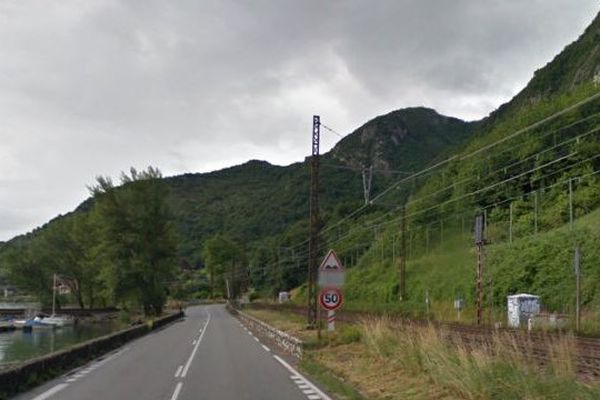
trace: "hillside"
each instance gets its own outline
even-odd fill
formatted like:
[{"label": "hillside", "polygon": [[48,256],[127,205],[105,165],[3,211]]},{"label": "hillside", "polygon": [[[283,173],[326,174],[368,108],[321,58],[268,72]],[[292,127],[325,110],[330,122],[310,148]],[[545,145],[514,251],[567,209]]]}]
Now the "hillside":
[{"label": "hillside", "polygon": [[[251,252],[255,246],[261,246],[265,240],[284,241],[279,236],[292,229],[293,240],[306,237],[306,230],[297,230],[308,218],[308,193],[309,171],[307,161],[284,166],[275,166],[263,161],[252,160],[244,164],[209,173],[183,175],[164,178],[170,189],[169,200],[180,236],[179,254],[183,265],[193,265],[199,262],[203,243],[208,237],[218,234],[227,235]],[[434,157],[464,143],[473,131],[474,124],[443,116],[430,109],[414,108],[394,112],[375,118],[346,137],[328,153],[323,155],[320,181],[322,214],[325,221],[337,218],[363,202],[362,180],[358,160],[372,163],[377,169],[373,182],[373,192],[387,185],[393,177],[387,171],[423,168]],[[88,212],[92,207],[93,199],[88,199],[77,208],[76,212]],[[35,231],[42,231],[53,224],[54,220]]]},{"label": "hillside", "polygon": [[[512,100],[481,122],[477,135],[454,157],[441,165],[409,199],[406,208],[407,302],[401,304],[397,301],[399,288],[397,258],[400,253],[400,213],[396,210],[379,219],[365,218],[361,225],[348,226],[349,234],[336,244],[343,255],[357,266],[352,271],[346,288],[355,308],[387,307],[421,313],[425,312],[425,296],[430,296],[436,316],[453,317],[452,301],[456,298],[466,298],[468,307],[467,317],[472,314],[475,291],[475,250],[471,233],[474,216],[481,213],[487,217],[487,269],[485,273],[485,301],[488,309],[504,310],[506,295],[522,291],[540,294],[548,311],[569,312],[573,309],[572,257],[575,244],[581,246],[588,277],[583,298],[587,311],[595,315],[600,301],[593,278],[600,273],[600,255],[596,250],[600,185],[600,97],[598,89],[600,17],[597,17],[583,35],[543,68],[537,71],[531,82]],[[363,244],[366,236],[372,242],[367,248]]]}]

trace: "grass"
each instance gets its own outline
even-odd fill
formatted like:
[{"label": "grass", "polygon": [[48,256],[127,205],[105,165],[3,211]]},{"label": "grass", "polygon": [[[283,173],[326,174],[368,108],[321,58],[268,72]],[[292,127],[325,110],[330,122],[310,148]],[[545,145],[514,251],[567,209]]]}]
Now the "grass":
[{"label": "grass", "polygon": [[600,397],[600,388],[584,384],[576,380],[573,355],[575,351],[573,337],[564,336],[545,343],[550,355],[549,367],[543,369],[526,354],[534,352],[530,346],[524,350],[516,344],[511,337],[500,334],[496,335],[490,344],[471,349],[466,344],[449,345],[444,332],[433,327],[405,326],[398,326],[385,319],[380,318],[363,322],[362,327],[365,346],[370,354],[383,362],[397,365],[398,373],[423,379],[447,393],[451,398],[470,399],[596,399]]},{"label": "grass", "polygon": [[486,344],[480,344],[473,348],[459,341],[451,345],[448,339],[449,332],[430,326],[401,325],[383,316],[364,320],[359,325],[337,324],[338,331],[328,336],[324,334],[320,342],[316,340],[316,332],[304,330],[304,319],[287,311],[265,310],[248,310],[251,314],[279,328],[304,338],[310,345],[305,351],[301,367],[305,372],[340,399],[455,399],[600,399],[600,387],[577,381],[574,356],[576,352],[574,337],[570,335],[548,336],[544,345],[550,357],[544,368],[528,355],[534,354],[534,347],[526,342],[517,343],[513,337],[505,333],[498,333]]}]

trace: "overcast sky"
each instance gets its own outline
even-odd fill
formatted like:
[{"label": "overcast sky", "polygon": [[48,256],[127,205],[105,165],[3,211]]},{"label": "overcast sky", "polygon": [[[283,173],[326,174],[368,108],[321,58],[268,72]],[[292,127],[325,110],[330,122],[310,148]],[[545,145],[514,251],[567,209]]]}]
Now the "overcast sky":
[{"label": "overcast sky", "polygon": [[[534,72],[583,32],[600,8],[597,0],[435,0],[345,1],[101,0],[0,0],[0,241],[28,231],[60,213],[69,212],[87,197],[86,185],[92,184],[97,175],[117,176],[120,170],[157,166],[167,175],[215,170],[257,158],[281,165],[301,160],[310,152],[311,115],[320,114],[323,122],[345,135],[372,117],[403,107],[425,105],[445,114],[471,120],[483,117],[522,89]],[[339,138],[324,132],[323,150],[329,149]]]}]

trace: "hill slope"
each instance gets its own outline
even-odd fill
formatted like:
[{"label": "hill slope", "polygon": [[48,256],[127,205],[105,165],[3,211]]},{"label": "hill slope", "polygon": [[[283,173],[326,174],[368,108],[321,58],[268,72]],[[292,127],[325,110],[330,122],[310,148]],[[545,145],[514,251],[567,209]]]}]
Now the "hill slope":
[{"label": "hill slope", "polygon": [[[485,278],[486,305],[501,309],[505,307],[505,296],[520,291],[538,293],[549,311],[570,312],[573,307],[572,257],[574,245],[581,245],[589,280],[584,289],[584,301],[591,312],[599,312],[600,295],[592,279],[600,273],[600,255],[593,244],[597,237],[598,211],[600,200],[600,100],[598,76],[600,67],[600,15],[580,38],[536,73],[531,82],[514,98],[481,123],[475,136],[463,150],[428,177],[423,186],[413,193],[407,204],[407,287],[409,302],[402,305],[398,302],[398,256],[400,252],[400,219],[398,211],[377,220],[365,218],[362,224],[380,229],[369,234],[357,224],[349,228],[353,233],[338,244],[347,260],[354,251],[358,256],[351,260],[358,266],[350,272],[347,290],[356,308],[390,306],[424,313],[426,292],[438,307],[433,309],[446,317],[453,316],[452,301],[458,297],[466,298],[469,311],[473,312],[476,256],[471,232],[474,215],[481,213],[487,216],[488,262]],[[366,234],[371,242],[370,247],[361,246]]]}]

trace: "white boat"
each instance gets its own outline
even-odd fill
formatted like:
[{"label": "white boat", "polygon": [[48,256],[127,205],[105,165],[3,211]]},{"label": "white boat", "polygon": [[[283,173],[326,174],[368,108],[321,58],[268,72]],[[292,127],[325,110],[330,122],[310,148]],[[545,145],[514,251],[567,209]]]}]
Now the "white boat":
[{"label": "white boat", "polygon": [[41,324],[50,325],[58,327],[68,326],[69,325],[73,325],[75,321],[71,318],[66,316],[61,316],[53,314],[51,316],[43,318],[39,321]]},{"label": "white boat", "polygon": [[53,294],[52,315],[47,317],[36,317],[37,321],[41,324],[54,327],[61,327],[75,324],[74,323],[74,319],[67,316],[56,315],[55,311],[56,301],[57,276],[54,273],[53,282]]},{"label": "white boat", "polygon": [[51,329],[55,327],[53,325],[45,324],[41,323],[42,318],[36,317],[35,318],[25,319],[16,319],[12,321],[14,327],[18,329],[22,329],[26,331],[34,329]]}]

